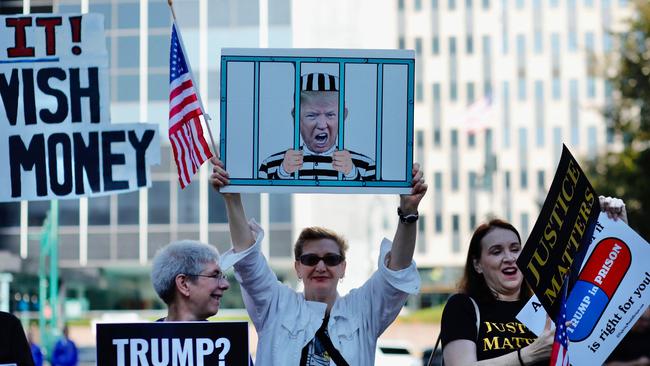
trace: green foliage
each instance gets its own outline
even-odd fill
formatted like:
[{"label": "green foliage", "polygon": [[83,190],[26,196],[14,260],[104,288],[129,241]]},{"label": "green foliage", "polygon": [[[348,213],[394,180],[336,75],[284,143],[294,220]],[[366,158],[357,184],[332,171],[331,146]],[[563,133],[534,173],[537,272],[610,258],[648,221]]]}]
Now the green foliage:
[{"label": "green foliage", "polygon": [[635,9],[631,12],[632,16],[628,21],[627,31],[617,35],[620,42],[620,52],[615,53],[614,71],[608,79],[614,91],[611,102],[606,109],[606,116],[610,123],[610,127],[622,137],[622,150],[607,153],[589,166],[588,171],[597,192],[602,195],[617,196],[625,200],[630,224],[642,237],[650,240],[650,186],[650,149],[650,3],[646,0],[637,0],[632,5]]},{"label": "green foliage", "polygon": [[399,321],[407,323],[440,323],[442,312],[444,308],[445,304],[441,304],[435,306],[418,310],[403,316],[399,316]]}]

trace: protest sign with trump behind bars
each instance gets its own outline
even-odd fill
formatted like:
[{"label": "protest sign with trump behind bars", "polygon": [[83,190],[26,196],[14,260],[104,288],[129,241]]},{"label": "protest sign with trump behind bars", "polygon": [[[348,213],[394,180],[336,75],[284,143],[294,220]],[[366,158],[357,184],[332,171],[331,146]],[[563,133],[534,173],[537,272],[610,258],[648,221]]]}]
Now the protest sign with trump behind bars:
[{"label": "protest sign with trump behind bars", "polygon": [[574,271],[576,276],[588,245],[583,238],[591,238],[600,209],[596,193],[576,161],[564,145],[563,152],[551,186],[539,216],[519,257],[517,263],[525,278],[549,315],[555,319],[559,309],[562,287],[566,276],[575,261],[578,269]]},{"label": "protest sign with trump behind bars", "polygon": [[158,125],[137,123],[129,124],[110,124],[109,110],[108,59],[102,16],[98,14],[37,14],[4,16],[0,18],[0,128],[0,174],[3,178],[0,188],[0,201],[39,200],[99,195],[132,191],[150,184],[149,165],[159,162]]}]

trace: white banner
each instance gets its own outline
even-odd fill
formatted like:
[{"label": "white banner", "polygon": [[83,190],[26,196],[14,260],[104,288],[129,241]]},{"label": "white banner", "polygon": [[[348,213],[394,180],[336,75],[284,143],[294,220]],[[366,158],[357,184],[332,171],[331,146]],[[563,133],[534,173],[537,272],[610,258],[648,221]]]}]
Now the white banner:
[{"label": "white banner", "polygon": [[82,197],[131,191],[150,185],[149,166],[160,162],[158,125],[140,123],[111,125],[109,113],[110,101],[108,77],[108,57],[102,16],[98,14],[37,14],[0,17],[0,129],[0,180],[0,201],[41,200]]},{"label": "white banner", "polygon": [[[569,341],[569,362],[574,366],[599,364],[603,363],[643,313],[650,303],[650,270],[646,262],[650,256],[650,244],[642,238],[621,220],[615,221],[609,219],[605,213],[601,213],[598,219],[591,243],[584,261],[578,280],[568,296],[566,318],[572,323],[566,328]],[[537,335],[542,331],[546,313],[534,296],[516,317]]]}]

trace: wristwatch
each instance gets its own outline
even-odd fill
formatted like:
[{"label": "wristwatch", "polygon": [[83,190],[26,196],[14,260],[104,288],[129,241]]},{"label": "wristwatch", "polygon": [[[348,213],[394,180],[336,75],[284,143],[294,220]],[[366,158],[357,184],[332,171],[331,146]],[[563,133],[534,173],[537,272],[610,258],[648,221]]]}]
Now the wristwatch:
[{"label": "wristwatch", "polygon": [[419,215],[417,212],[412,214],[407,214],[406,216],[399,206],[397,210],[397,211],[399,218],[402,223],[409,224],[413,223],[417,221],[419,217]]}]

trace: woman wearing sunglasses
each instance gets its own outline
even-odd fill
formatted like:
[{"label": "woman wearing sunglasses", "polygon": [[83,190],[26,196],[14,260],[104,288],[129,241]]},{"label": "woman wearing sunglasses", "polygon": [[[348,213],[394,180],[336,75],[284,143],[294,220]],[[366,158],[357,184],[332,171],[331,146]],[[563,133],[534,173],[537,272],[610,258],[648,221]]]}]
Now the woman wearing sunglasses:
[{"label": "woman wearing sunglasses", "polygon": [[[226,205],[234,253],[229,257],[236,261],[235,276],[242,288],[242,294],[248,312],[258,333],[256,365],[297,365],[304,366],[319,365],[356,366],[373,365],[377,339],[395,319],[409,295],[419,292],[420,280],[412,258],[415,245],[419,204],[427,189],[418,164],[413,165],[411,194],[401,195],[398,210],[399,222],[393,241],[385,239],[381,245],[378,269],[363,285],[344,296],[339,296],[337,289],[339,281],[345,274],[347,245],[342,237],[330,230],[318,227],[305,228],[301,233],[294,247],[296,275],[304,282],[304,293],[299,293],[279,282],[260,251],[263,231],[254,221],[248,223],[239,194],[223,194]],[[213,170],[210,182],[216,190],[228,184],[228,175],[219,159],[212,158]]]}]

